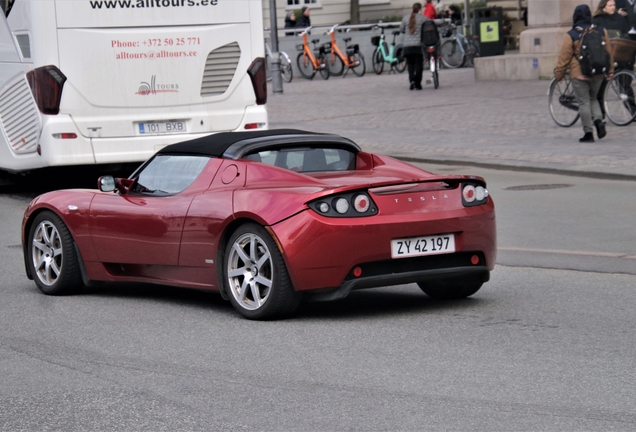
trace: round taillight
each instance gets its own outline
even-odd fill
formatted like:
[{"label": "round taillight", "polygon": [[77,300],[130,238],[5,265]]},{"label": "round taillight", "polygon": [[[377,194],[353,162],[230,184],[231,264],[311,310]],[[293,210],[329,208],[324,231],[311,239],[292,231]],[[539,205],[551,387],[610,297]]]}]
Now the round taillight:
[{"label": "round taillight", "polygon": [[471,257],[471,264],[475,265],[479,264],[480,258],[479,260],[479,256],[475,255],[474,255],[472,256]]},{"label": "round taillight", "polygon": [[362,195],[357,195],[354,200],[354,207],[357,212],[362,213],[367,212],[370,206],[370,202],[369,198],[365,195],[361,194]]},{"label": "round taillight", "polygon": [[339,198],[336,200],[335,207],[336,211],[341,214],[345,214],[349,209],[349,202],[344,198]]},{"label": "round taillight", "polygon": [[355,277],[360,277],[362,274],[362,269],[359,267],[355,267],[353,273]]},{"label": "round taillight", "polygon": [[322,202],[318,204],[318,208],[320,212],[325,213],[326,213],[329,211],[330,207],[327,203],[323,202]]},{"label": "round taillight", "polygon": [[465,186],[462,192],[464,200],[468,203],[472,203],[476,198],[476,192],[475,187],[471,185],[466,185],[468,186]]},{"label": "round taillight", "polygon": [[475,189],[475,196],[477,201],[481,201],[485,199],[487,196],[487,191],[484,187],[480,186],[477,186]]}]

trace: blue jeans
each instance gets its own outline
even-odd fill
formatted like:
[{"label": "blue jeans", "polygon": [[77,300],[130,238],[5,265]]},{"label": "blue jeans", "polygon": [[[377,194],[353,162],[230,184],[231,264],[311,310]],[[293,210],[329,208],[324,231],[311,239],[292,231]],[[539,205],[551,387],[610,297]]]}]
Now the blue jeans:
[{"label": "blue jeans", "polygon": [[597,96],[603,80],[602,76],[601,78],[586,80],[572,79],[572,84],[575,96],[579,105],[579,112],[585,133],[593,132],[594,128],[594,120],[602,120],[602,112]]}]

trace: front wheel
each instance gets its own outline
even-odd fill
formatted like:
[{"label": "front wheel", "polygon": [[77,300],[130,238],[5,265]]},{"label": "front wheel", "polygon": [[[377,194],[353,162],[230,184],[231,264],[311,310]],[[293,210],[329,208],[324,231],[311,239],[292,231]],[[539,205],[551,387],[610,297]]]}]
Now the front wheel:
[{"label": "front wheel", "polygon": [[322,54],[319,54],[317,58],[319,66],[319,72],[321,76],[324,80],[328,79],[330,75],[330,72],[328,64],[328,60],[325,55],[321,53]]},{"label": "front wheel", "polygon": [[631,123],[636,118],[636,101],[635,96],[636,76],[627,70],[623,70],[615,73],[611,79],[607,83],[603,97],[604,97],[603,103],[607,116],[611,122],[618,126],[625,126]]},{"label": "front wheel", "polygon": [[418,283],[418,285],[423,292],[430,297],[437,300],[454,300],[466,298],[476,293],[481,287],[483,283],[472,283],[452,285]]},{"label": "front wheel", "polygon": [[297,65],[301,75],[307,79],[312,80],[315,75],[316,71],[311,60],[308,55],[304,52],[299,52],[297,59]]},{"label": "front wheel", "polygon": [[59,217],[50,211],[44,211],[36,216],[29,231],[27,242],[27,264],[35,283],[42,292],[49,295],[61,295],[70,293],[82,286],[82,281],[78,258],[72,237],[67,227]]},{"label": "front wheel", "polygon": [[280,62],[281,72],[282,76],[285,82],[289,83],[292,81],[293,77],[293,70],[291,62],[287,54],[284,54],[284,56],[281,56],[281,64]]},{"label": "front wheel", "polygon": [[327,58],[329,69],[329,74],[335,76],[341,76],[344,71],[344,64],[341,58],[332,50],[333,53],[327,54]]},{"label": "front wheel", "polygon": [[462,67],[464,63],[464,54],[458,44],[457,40],[446,40],[442,45],[441,50],[442,62],[446,68],[453,68],[451,69]]},{"label": "front wheel", "polygon": [[271,319],[290,315],[297,309],[301,299],[301,294],[294,291],[284,262],[276,244],[268,232],[261,226],[254,223],[248,223],[238,228],[230,238],[225,251],[223,270],[224,280],[229,292],[229,298],[234,308],[245,318],[257,320]]},{"label": "front wheel", "polygon": [[350,58],[352,64],[351,69],[356,76],[360,77],[364,76],[366,70],[366,66],[364,57],[361,51],[353,54]]},{"label": "front wheel", "polygon": [[379,75],[383,72],[384,64],[384,59],[382,54],[378,48],[373,55],[372,62],[372,66],[375,73]]}]

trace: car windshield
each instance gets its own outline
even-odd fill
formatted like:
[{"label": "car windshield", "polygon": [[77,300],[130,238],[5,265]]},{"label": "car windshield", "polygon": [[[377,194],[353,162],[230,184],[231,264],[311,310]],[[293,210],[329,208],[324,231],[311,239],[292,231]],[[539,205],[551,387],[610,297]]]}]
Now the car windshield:
[{"label": "car windshield", "polygon": [[136,182],[134,191],[142,193],[149,193],[157,195],[171,195],[182,191],[192,184],[207,164],[210,158],[202,156],[180,155],[157,155],[140,171],[136,177]]},{"label": "car windshield", "polygon": [[326,171],[346,171],[355,169],[355,154],[348,150],[333,148],[317,148],[304,147],[300,148],[287,148],[275,150],[266,150],[258,152],[245,156],[245,159],[256,161],[302,173]]}]

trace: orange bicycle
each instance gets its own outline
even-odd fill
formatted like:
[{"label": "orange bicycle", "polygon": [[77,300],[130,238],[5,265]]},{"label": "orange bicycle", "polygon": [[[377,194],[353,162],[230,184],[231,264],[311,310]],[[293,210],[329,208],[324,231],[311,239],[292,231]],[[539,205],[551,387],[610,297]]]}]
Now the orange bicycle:
[{"label": "orange bicycle", "polygon": [[[352,70],[356,76],[361,77],[365,74],[366,68],[364,57],[360,51],[358,44],[352,45],[347,44],[352,38],[345,38],[343,39],[346,45],[346,54],[345,56],[336,44],[335,30],[338,25],[337,23],[327,32],[331,37],[331,51],[328,55],[328,62],[330,73],[330,75],[338,76],[343,75],[346,65],[347,71]],[[346,71],[344,75],[346,76]]]},{"label": "orange bicycle", "polygon": [[[318,70],[323,79],[328,79],[330,74],[327,62],[327,50],[331,48],[326,44],[320,47],[316,54],[309,46],[307,37],[311,28],[310,26],[300,34],[303,39],[303,44],[297,45],[297,49],[302,52],[298,53],[297,61],[297,65],[302,76],[311,80],[315,75]],[[314,48],[321,39],[313,39]]]}]

